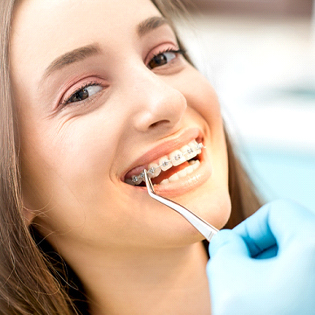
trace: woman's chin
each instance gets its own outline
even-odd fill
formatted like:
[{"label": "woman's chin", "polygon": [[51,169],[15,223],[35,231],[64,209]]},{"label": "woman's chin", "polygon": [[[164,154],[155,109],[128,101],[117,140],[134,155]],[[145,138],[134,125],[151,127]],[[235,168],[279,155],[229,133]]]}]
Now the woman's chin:
[{"label": "woman's chin", "polygon": [[[185,246],[200,241],[204,240],[204,238],[185,218],[175,211],[162,205],[156,205],[155,203],[156,210],[151,207],[146,210],[148,211],[152,210],[152,219],[158,215],[162,220],[159,224],[157,219],[156,223],[161,226],[155,231],[157,232],[154,236],[154,242],[163,246],[170,247]],[[222,229],[230,217],[231,207],[229,193],[222,190],[205,195],[197,191],[189,194],[189,196],[182,196],[175,198],[169,198],[182,205],[218,229]],[[154,199],[152,202],[156,202]]]},{"label": "woman's chin", "polygon": [[228,191],[221,190],[217,190],[212,192],[212,193],[208,191],[206,195],[199,192],[194,192],[187,198],[183,197],[183,200],[181,200],[181,204],[200,217],[218,229],[222,229],[227,222],[230,216],[231,212],[231,204],[230,197]]}]

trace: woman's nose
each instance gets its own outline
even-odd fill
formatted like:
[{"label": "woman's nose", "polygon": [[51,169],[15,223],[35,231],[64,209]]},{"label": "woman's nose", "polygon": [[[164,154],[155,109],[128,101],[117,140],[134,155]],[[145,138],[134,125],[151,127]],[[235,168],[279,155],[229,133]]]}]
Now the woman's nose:
[{"label": "woman's nose", "polygon": [[187,107],[187,103],[183,94],[166,81],[171,79],[169,78],[165,79],[146,68],[141,71],[141,74],[138,73],[129,87],[132,86],[131,93],[132,101],[134,110],[132,117],[133,121],[132,122],[137,131],[144,132],[151,130],[159,130],[163,128],[168,130],[175,128],[181,120],[184,113]]}]

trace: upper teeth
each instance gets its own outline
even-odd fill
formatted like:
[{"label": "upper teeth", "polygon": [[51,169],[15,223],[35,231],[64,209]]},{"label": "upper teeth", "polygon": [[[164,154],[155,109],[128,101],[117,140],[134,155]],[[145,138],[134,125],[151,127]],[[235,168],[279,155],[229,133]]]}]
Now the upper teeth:
[{"label": "upper teeth", "polygon": [[[180,150],[176,150],[170,153],[168,157],[166,156],[161,157],[158,164],[154,163],[150,163],[148,166],[148,174],[150,178],[156,177],[160,174],[162,170],[165,171],[169,169],[173,166],[177,166],[191,159],[201,153],[201,149],[204,147],[202,143],[198,143],[194,140],[187,145],[183,146]],[[129,184],[138,185],[144,180],[144,172],[140,172],[142,173],[136,176],[132,176],[132,180],[126,180]]]}]

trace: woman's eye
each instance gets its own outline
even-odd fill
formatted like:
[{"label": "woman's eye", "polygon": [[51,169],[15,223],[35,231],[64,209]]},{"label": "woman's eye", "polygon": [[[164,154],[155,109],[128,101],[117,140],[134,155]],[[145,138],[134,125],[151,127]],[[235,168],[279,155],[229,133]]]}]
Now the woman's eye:
[{"label": "woman's eye", "polygon": [[176,58],[178,54],[183,54],[183,51],[181,50],[172,50],[168,51],[162,52],[156,55],[149,61],[148,66],[151,69],[162,66],[168,63],[172,60]]},{"label": "woman's eye", "polygon": [[102,86],[94,84],[90,84],[78,90],[69,97],[64,103],[67,104],[83,101],[94,95],[102,90]]}]

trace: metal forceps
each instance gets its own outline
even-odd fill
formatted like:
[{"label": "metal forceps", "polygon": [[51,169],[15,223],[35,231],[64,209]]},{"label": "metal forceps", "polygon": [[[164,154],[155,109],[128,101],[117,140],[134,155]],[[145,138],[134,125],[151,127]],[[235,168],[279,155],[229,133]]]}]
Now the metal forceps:
[{"label": "metal forceps", "polygon": [[169,207],[174,210],[180,214],[200,232],[210,243],[211,238],[219,231],[207,222],[202,219],[189,210],[175,202],[168,199],[160,196],[155,193],[153,185],[148,175],[146,170],[144,170],[144,176],[147,189],[150,196],[154,199]]}]

